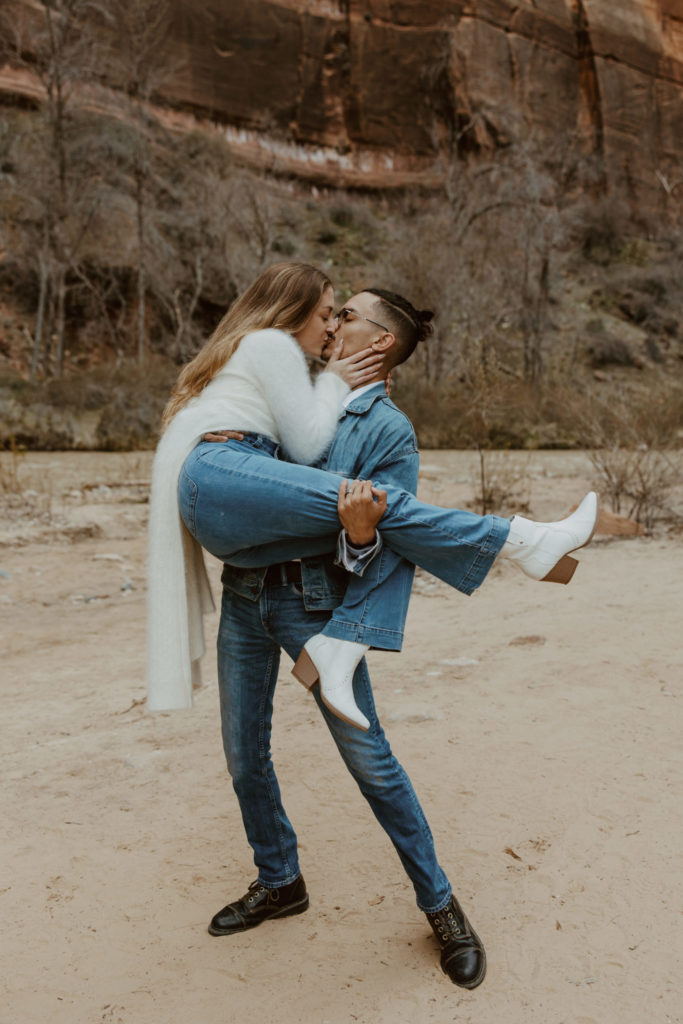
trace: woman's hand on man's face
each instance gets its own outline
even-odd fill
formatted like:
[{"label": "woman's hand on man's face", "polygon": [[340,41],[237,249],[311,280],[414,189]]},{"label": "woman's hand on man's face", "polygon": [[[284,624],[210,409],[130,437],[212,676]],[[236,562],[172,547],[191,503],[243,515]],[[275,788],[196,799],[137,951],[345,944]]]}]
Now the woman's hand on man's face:
[{"label": "woman's hand on man's face", "polygon": [[379,374],[381,364],[384,358],[384,353],[375,353],[372,348],[366,348],[343,359],[343,340],[339,340],[331,350],[325,372],[334,372],[344,380],[352,390],[376,379],[380,379]]}]

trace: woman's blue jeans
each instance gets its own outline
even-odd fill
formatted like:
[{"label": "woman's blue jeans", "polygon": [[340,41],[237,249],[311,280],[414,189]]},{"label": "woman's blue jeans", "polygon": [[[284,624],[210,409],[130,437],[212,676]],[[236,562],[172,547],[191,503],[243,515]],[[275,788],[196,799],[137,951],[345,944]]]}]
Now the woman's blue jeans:
[{"label": "woman's blue jeans", "polygon": [[[266,583],[258,600],[253,601],[224,589],[218,638],[218,671],[223,741],[226,758],[261,884],[274,888],[288,884],[300,875],[296,835],[283,806],[270,748],[273,701],[282,647],[295,660],[309,637],[322,631],[330,612],[306,612],[298,586]],[[354,675],[354,693],[357,704],[370,721],[370,729],[364,733],[331,714],[321,702],[317,686],[313,692],[344,762],[392,843],[415,890],[418,905],[424,912],[436,912],[448,904],[452,888],[436,857],[432,835],[408,776],[394,756],[377,717],[367,668],[363,659]]]},{"label": "woman's blue jeans", "polygon": [[[329,472],[278,460],[275,442],[255,435],[245,435],[245,440],[220,443],[201,442],[186,459],[179,478],[178,495],[182,520],[198,542],[221,561],[241,567],[258,567],[334,550],[340,525],[337,512],[339,477]],[[509,521],[492,515],[480,516],[463,510],[443,508],[422,503],[410,493],[390,485],[387,489],[387,509],[379,524],[383,542],[403,557],[469,595],[482,583],[509,533]],[[381,571],[351,576],[343,603],[334,613],[324,632],[342,639],[356,639],[358,623],[385,625],[387,619],[386,598]]]}]

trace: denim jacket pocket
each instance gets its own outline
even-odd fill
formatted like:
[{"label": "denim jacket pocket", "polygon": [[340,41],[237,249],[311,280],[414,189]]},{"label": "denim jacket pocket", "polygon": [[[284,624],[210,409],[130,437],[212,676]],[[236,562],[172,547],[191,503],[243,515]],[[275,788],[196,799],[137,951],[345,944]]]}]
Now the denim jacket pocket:
[{"label": "denim jacket pocket", "polygon": [[349,574],[335,565],[333,554],[319,558],[311,557],[302,560],[302,575],[304,606],[309,611],[332,610],[342,602],[349,578]]}]

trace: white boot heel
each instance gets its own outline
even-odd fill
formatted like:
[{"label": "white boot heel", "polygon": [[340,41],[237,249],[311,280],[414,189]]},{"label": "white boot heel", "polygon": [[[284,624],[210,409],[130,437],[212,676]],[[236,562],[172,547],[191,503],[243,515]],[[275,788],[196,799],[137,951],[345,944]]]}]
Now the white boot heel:
[{"label": "white boot heel", "polygon": [[291,672],[295,677],[309,692],[319,680],[319,674],[312,660],[304,647],[299,656]]},{"label": "white boot heel", "polygon": [[553,582],[564,584],[568,584],[571,580],[576,569],[579,563],[577,559],[573,558],[569,555],[564,555],[547,575],[543,577],[542,581]]},{"label": "white boot heel", "polygon": [[371,724],[355,703],[353,692],[353,677],[358,664],[369,649],[367,645],[317,634],[307,641],[292,670],[293,674],[309,691],[319,679],[321,698],[326,707],[338,717],[361,730],[367,731]]}]

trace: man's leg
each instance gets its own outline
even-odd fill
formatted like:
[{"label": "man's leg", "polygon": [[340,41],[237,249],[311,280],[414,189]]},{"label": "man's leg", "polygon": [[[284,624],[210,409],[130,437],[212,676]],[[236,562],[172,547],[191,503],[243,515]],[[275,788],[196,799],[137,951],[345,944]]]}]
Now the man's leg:
[{"label": "man's leg", "polygon": [[393,753],[377,717],[367,665],[364,658],[355,672],[354,691],[359,706],[371,723],[370,731],[364,733],[332,714],[321,700],[319,688],[315,687],[313,693],[342,758],[381,826],[389,837],[414,888],[418,907],[426,913],[439,911],[448,904],[452,890],[446,874],[437,859],[432,833],[408,775]]},{"label": "man's leg", "polygon": [[[441,947],[441,967],[451,980],[460,987],[471,989],[482,983],[486,972],[486,955],[482,944],[452,893],[450,883],[437,861],[432,835],[407,774],[394,756],[377,718],[368,672],[363,660],[356,670],[353,681],[355,700],[370,722],[369,731],[362,733],[330,713],[315,690],[316,700],[346,764],[381,825],[391,840],[414,887],[419,907],[424,911]],[[271,590],[269,626],[274,639],[295,659],[306,641],[321,628],[325,614],[306,612],[300,590],[292,584]]]},{"label": "man's leg", "polygon": [[[255,926],[269,918],[299,913],[308,907],[308,898],[296,855],[296,837],[283,809],[270,755],[272,702],[281,645],[295,658],[308,638],[322,629],[328,614],[306,612],[300,590],[294,585],[266,582],[258,604],[224,591],[219,638],[219,681],[225,750],[247,832],[259,870],[259,879],[240,900],[228,905],[213,918],[208,930],[215,935],[232,934]],[[377,719],[368,673],[363,661],[354,678],[355,697],[372,723],[368,734],[360,734],[320,707],[345,761],[383,828],[391,839],[414,886],[419,906],[425,911],[442,947],[441,966],[453,982],[472,989],[482,982],[486,967],[485,951],[451,892],[449,882],[436,859],[432,836],[407,775],[393,755]],[[274,880],[279,869],[290,882]],[[261,882],[262,867],[275,875],[264,874]]]},{"label": "man's leg", "polygon": [[[323,705],[316,687],[314,692],[322,713],[345,763],[372,809],[378,821],[392,842],[415,890],[418,906],[426,913],[439,911],[447,905],[451,896],[451,886],[436,857],[432,835],[409,778],[395,757],[377,717],[367,668],[363,660],[354,677],[354,697],[371,724],[368,732],[361,732],[335,716]],[[295,660],[307,639],[321,630],[330,615],[326,612],[307,612],[297,587],[290,585],[272,589],[269,622],[272,637]]]}]

